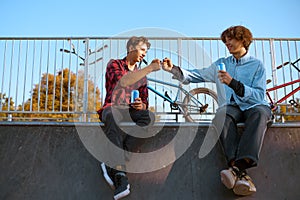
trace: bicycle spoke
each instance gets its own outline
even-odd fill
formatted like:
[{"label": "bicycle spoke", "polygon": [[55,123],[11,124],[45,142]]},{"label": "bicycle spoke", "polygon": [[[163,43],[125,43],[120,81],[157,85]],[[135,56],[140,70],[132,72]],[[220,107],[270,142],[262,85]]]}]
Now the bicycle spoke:
[{"label": "bicycle spoke", "polygon": [[217,100],[217,96],[214,92],[207,88],[197,88],[192,90],[188,93],[184,99],[182,107],[183,107],[184,114],[186,121],[190,122],[211,121],[215,113],[218,106]]}]

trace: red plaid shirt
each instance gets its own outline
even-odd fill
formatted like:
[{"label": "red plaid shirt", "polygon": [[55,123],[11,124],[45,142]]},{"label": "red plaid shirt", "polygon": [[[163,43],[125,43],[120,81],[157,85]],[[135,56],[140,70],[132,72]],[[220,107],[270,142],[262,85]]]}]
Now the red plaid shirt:
[{"label": "red plaid shirt", "polygon": [[133,73],[138,70],[136,65],[133,71],[129,71],[127,63],[126,58],[122,59],[110,60],[107,66],[105,75],[106,81],[105,85],[106,91],[106,96],[105,101],[102,108],[98,111],[101,120],[103,108],[104,109],[109,106],[116,105],[129,105],[130,103],[131,91],[134,90],[139,90],[140,97],[143,103],[146,104],[146,108],[148,108],[148,97],[147,80],[146,76],[134,84],[131,85],[127,87],[123,88],[120,86],[119,81],[122,77],[128,73]]}]

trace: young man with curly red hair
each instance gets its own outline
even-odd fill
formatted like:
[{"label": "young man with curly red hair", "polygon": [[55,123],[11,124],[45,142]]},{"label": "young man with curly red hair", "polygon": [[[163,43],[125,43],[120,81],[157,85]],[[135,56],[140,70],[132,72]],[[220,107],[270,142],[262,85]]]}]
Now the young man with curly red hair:
[{"label": "young man with curly red hair", "polygon": [[[221,34],[221,38],[231,55],[231,56],[218,59],[210,66],[204,69],[186,70],[172,64],[171,60],[166,57],[163,61],[163,69],[171,73],[179,80],[184,83],[213,82],[217,84],[219,107],[213,120],[213,124],[214,130],[218,133],[226,157],[228,162],[228,168],[220,171],[221,180],[224,185],[238,195],[249,195],[256,192],[256,187],[247,173],[246,169],[256,166],[258,163],[259,155],[268,123],[272,117],[271,110],[266,100],[266,71],[262,62],[249,54],[249,47],[253,39],[252,34],[249,29],[243,26],[233,26],[228,28]],[[243,134],[239,134],[237,124],[241,122],[245,124]],[[225,63],[226,70],[219,70],[218,64]]]}]

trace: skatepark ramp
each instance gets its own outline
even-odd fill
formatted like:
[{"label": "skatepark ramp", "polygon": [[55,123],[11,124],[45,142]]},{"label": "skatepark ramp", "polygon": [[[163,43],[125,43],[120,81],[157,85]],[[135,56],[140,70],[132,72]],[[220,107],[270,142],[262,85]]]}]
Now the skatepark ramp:
[{"label": "skatepark ramp", "polygon": [[[178,199],[182,200],[245,199],[256,199],[291,200],[300,199],[300,124],[273,124],[267,131],[261,152],[259,166],[248,171],[257,187],[257,192],[249,197],[236,197],[231,190],[227,190],[221,183],[219,173],[225,166],[226,162],[218,142],[207,155],[202,158],[199,157],[199,151],[209,127],[208,125],[188,125],[176,123],[173,124],[156,124],[154,128],[160,129],[155,135],[144,139],[143,150],[159,149],[169,144],[180,129],[189,139],[189,134],[196,133],[191,143],[175,161],[156,170],[142,173],[128,173],[129,180],[131,185],[131,194],[124,199],[133,200],[157,200]],[[42,200],[46,199],[55,200],[81,199],[88,200],[102,200],[113,199],[113,192],[106,183],[101,174],[99,162],[86,147],[78,132],[84,130],[84,134],[98,134],[100,123],[89,123],[83,124],[40,122],[35,123],[9,122],[0,122],[0,199],[11,200],[17,199],[28,200]],[[152,162],[163,162],[168,158],[158,156]],[[172,152],[169,147],[165,152]],[[177,143],[185,142],[178,139]]]}]

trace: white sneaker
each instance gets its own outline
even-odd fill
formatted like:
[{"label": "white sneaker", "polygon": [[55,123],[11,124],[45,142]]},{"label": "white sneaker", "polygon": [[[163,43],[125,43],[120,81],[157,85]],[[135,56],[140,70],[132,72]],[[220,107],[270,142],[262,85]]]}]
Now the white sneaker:
[{"label": "white sneaker", "polygon": [[115,182],[116,188],[114,192],[114,199],[117,200],[121,199],[129,195],[130,193],[130,186],[128,182],[128,177],[127,179],[126,175],[122,175],[116,174],[115,177]]},{"label": "white sneaker", "polygon": [[238,176],[239,169],[235,167],[231,167],[228,169],[222,170],[221,173],[220,171],[221,181],[228,189],[232,189],[234,186],[237,180]]},{"label": "white sneaker", "polygon": [[114,183],[112,177],[110,175],[110,169],[104,164],[106,163],[101,163],[101,165],[100,165],[102,170],[103,176],[106,181],[112,189],[115,189]]},{"label": "white sneaker", "polygon": [[242,174],[241,177],[239,177],[233,189],[234,193],[237,195],[245,196],[250,195],[256,192],[256,188],[250,177],[245,173],[246,174]]}]

